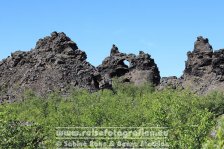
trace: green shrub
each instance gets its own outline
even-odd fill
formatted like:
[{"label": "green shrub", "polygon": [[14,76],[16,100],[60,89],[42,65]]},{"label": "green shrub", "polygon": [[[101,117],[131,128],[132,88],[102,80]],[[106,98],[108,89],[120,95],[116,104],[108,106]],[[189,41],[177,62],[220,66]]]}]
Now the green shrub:
[{"label": "green shrub", "polygon": [[[168,127],[169,131],[169,142],[170,148],[191,148],[193,149],[202,147],[203,142],[205,142],[210,130],[215,125],[215,118],[219,115],[223,113],[224,105],[223,95],[219,93],[214,93],[207,96],[198,96],[188,91],[172,90],[155,91],[151,85],[145,85],[137,87],[130,84],[121,84],[115,81],[114,80],[115,91],[106,90],[90,93],[86,90],[78,89],[71,91],[70,95],[66,97],[62,97],[57,93],[53,93],[45,97],[38,97],[31,92],[27,92],[23,97],[22,102],[18,102],[10,104],[6,104],[0,105],[0,111],[4,111],[5,122],[1,124],[1,132],[6,132],[2,134],[9,134],[9,136],[2,136],[6,140],[12,140],[2,142],[1,146],[6,147],[11,147],[13,143],[17,145],[26,144],[35,146],[40,142],[47,148],[55,148],[56,138],[55,139],[56,127],[78,127],[82,126],[87,127],[151,127],[157,126]],[[18,122],[32,122],[38,125],[28,126],[21,126]],[[16,130],[10,130],[13,120]],[[23,136],[26,140],[20,140]],[[33,141],[35,139],[40,141]]]},{"label": "green shrub", "polygon": [[45,139],[42,126],[35,124],[32,123],[22,122],[14,120],[6,120],[3,113],[1,113],[0,116],[0,147],[3,148],[11,149],[20,148],[40,148]]},{"label": "green shrub", "polygon": [[207,136],[206,140],[203,145],[203,149],[223,149],[224,147],[224,117],[222,116],[219,118],[218,118],[216,126],[211,130],[209,135]]}]

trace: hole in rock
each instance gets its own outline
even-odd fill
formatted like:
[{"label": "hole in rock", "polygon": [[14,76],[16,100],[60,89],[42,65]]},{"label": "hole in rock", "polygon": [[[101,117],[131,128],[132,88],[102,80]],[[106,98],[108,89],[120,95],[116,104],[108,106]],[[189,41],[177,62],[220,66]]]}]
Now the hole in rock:
[{"label": "hole in rock", "polygon": [[130,62],[126,60],[124,60],[123,62],[127,67],[128,65],[128,69],[130,66]]}]

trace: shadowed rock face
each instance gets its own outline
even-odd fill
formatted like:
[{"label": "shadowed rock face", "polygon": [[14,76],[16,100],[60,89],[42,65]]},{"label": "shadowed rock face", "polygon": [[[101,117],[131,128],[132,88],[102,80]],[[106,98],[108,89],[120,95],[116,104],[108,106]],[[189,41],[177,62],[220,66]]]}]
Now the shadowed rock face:
[{"label": "shadowed rock face", "polygon": [[194,45],[194,48],[192,52],[188,52],[187,55],[188,58],[185,64],[185,68],[184,73],[181,78],[176,78],[170,77],[161,79],[161,83],[159,87],[160,89],[169,86],[173,88],[187,88],[191,90],[200,94],[208,93],[209,92],[215,90],[223,90],[224,86],[224,49],[219,50],[213,52],[212,46],[209,43],[208,39],[200,36],[201,37],[198,37]]},{"label": "shadowed rock face", "polygon": [[39,40],[36,44],[36,47],[30,51],[26,52],[18,51],[11,54],[11,57],[9,57],[0,62],[0,83],[2,93],[5,99],[12,100],[25,89],[32,89],[37,93],[41,95],[48,92],[55,90],[66,92],[69,87],[76,86],[89,89],[90,90],[97,90],[99,87],[98,83],[100,78],[100,76],[96,68],[86,61],[87,56],[85,52],[81,51],[73,41],[63,33],[53,32],[51,35]]},{"label": "shadowed rock face", "polygon": [[[146,54],[140,50],[139,55],[121,53],[115,45],[113,45],[111,51],[110,56],[104,59],[101,65],[97,67],[97,68],[102,77],[103,76],[107,75],[112,78],[115,77],[121,77],[124,82],[132,82],[136,84],[137,85],[144,83],[149,82],[155,85],[158,85],[160,81],[160,76],[158,68],[154,61],[149,54]],[[129,64],[125,64],[125,62],[127,63]]]}]

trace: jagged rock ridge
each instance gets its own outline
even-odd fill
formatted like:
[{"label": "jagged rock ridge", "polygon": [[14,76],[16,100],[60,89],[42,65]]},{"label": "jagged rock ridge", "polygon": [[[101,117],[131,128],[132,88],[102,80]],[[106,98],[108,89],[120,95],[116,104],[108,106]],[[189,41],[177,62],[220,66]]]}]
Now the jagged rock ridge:
[{"label": "jagged rock ridge", "polygon": [[194,44],[194,48],[192,52],[188,52],[187,55],[188,58],[185,64],[185,69],[183,74],[180,78],[174,77],[170,77],[162,78],[160,84],[159,89],[161,89],[165,87],[170,86],[173,88],[186,88],[198,93],[201,94],[207,93],[211,91],[218,90],[222,90],[223,92],[224,86],[224,49],[221,49],[217,51],[214,51],[207,38],[203,38],[202,36],[199,36]]},{"label": "jagged rock ridge", "polygon": [[31,89],[39,94],[43,94],[54,90],[65,91],[71,86],[77,86],[89,89],[90,90],[97,90],[100,77],[98,72],[96,68],[86,61],[87,56],[85,52],[81,51],[74,42],[63,33],[53,32],[51,35],[39,40],[36,44],[36,47],[30,51],[26,52],[18,51],[10,55],[12,56],[0,62],[0,84],[1,90],[5,90],[4,98],[10,100],[14,99],[17,94],[21,93],[25,89]]},{"label": "jagged rock ridge", "polygon": [[14,100],[26,89],[31,89],[40,95],[42,95],[57,90],[65,94],[71,87],[85,88],[91,91],[108,88],[112,88],[111,78],[118,77],[124,82],[132,82],[137,85],[145,83],[151,83],[157,86],[158,89],[162,89],[167,87],[178,88],[188,88],[195,92],[203,94],[215,90],[223,90],[224,86],[224,48],[214,52],[207,38],[198,37],[194,45],[193,51],[187,53],[188,58],[185,65],[185,69],[183,74],[180,78],[174,77],[165,77],[161,79],[158,67],[150,55],[140,51],[138,55],[121,53],[117,47],[113,45],[109,56],[104,59],[101,65],[95,67],[86,61],[87,56],[85,52],[81,51],[73,41],[63,33],[53,32],[51,35],[39,40],[36,44],[35,48],[27,52],[19,51],[12,53],[10,57],[0,61],[0,101],[6,100],[10,102]]},{"label": "jagged rock ridge", "polygon": [[[144,76],[146,81],[151,81],[155,84],[158,84],[160,78],[158,69],[153,59],[150,58],[150,55],[140,52],[139,57],[132,54],[129,55],[119,52],[117,47],[114,45],[111,51],[111,56],[107,58],[103,61],[103,64],[96,68],[86,61],[87,56],[85,52],[81,51],[78,47],[75,42],[74,42],[62,32],[62,33],[53,32],[51,35],[37,41],[35,48],[27,52],[19,51],[12,53],[10,57],[0,61],[0,101],[6,100],[10,102],[14,100],[26,89],[31,89],[41,96],[55,90],[65,93],[72,87],[84,88],[93,91],[112,87],[111,78],[115,76],[122,77],[126,77],[126,80],[133,81],[134,76],[141,76],[141,80]],[[131,67],[124,65],[123,60],[127,60],[131,63]]]},{"label": "jagged rock ridge", "polygon": [[[142,51],[139,52],[139,55],[121,53],[115,45],[114,44],[111,50],[110,56],[106,57],[103,61],[101,65],[97,67],[97,68],[102,76],[109,75],[107,76],[114,77],[121,77],[124,83],[125,82],[132,82],[137,85],[139,85],[147,82],[156,85],[158,85],[160,81],[160,74],[157,66],[154,61],[149,54],[146,54]],[[127,64],[124,63],[126,62]]]}]

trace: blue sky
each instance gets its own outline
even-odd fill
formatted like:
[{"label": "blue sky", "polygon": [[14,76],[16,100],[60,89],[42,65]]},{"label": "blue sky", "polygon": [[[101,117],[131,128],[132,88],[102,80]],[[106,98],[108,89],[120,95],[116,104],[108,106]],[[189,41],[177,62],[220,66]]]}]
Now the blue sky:
[{"label": "blue sky", "polygon": [[138,54],[139,49],[148,53],[155,59],[162,76],[181,75],[187,58],[185,53],[193,49],[193,44],[197,36],[201,35],[208,38],[214,49],[224,48],[224,19],[223,12],[224,0],[207,0],[209,1],[202,0],[142,0],[40,0],[36,1],[24,0],[17,1],[7,0],[1,0],[0,5],[0,59],[6,58],[12,52],[19,50],[29,50],[34,47],[38,39],[48,35],[53,31],[64,32],[74,41],[78,44],[79,48],[87,53],[88,61],[96,66],[100,64],[105,57],[109,55],[112,44],[116,44],[122,52]]}]

